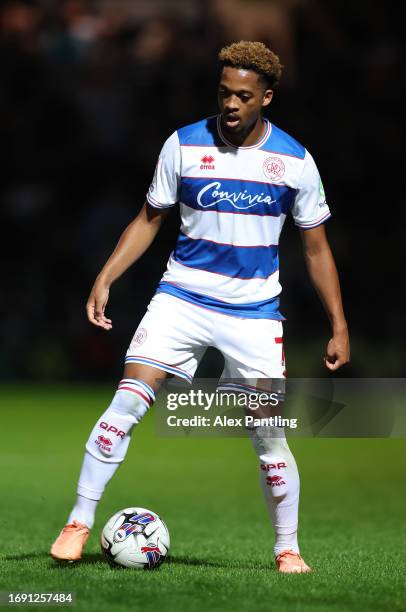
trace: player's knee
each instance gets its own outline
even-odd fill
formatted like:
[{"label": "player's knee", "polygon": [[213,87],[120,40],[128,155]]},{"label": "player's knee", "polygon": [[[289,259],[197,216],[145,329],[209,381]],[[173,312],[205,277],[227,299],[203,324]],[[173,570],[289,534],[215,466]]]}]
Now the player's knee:
[{"label": "player's knee", "polygon": [[133,427],[140,421],[154,401],[155,397],[153,390],[147,385],[141,381],[130,379],[124,379],[120,383],[117,391],[109,407],[97,422],[91,433],[86,445],[87,451],[99,460],[107,462],[119,462],[123,461],[129,445]]},{"label": "player's knee", "polygon": [[128,417],[134,421],[134,424],[138,424],[155,400],[155,394],[151,387],[142,381],[134,379],[123,379],[119,384],[117,391],[110,406],[114,410],[118,413]]},{"label": "player's knee", "polygon": [[258,456],[265,455],[286,455],[289,450],[283,429],[269,426],[270,427],[258,427],[248,430],[255,451]]}]

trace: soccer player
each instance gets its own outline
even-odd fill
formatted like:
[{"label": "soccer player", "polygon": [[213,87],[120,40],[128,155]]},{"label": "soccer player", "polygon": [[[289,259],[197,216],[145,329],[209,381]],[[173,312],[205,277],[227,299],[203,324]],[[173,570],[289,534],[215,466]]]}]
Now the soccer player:
[{"label": "soccer player", "polygon": [[[125,457],[132,431],[152,405],[159,387],[158,379],[174,375],[191,382],[198,364],[207,346],[216,346],[226,358],[222,380],[256,380],[259,389],[262,379],[284,379],[285,373],[282,340],[282,317],[279,311],[278,252],[279,236],[287,214],[291,213],[301,233],[308,270],[331,324],[332,332],[324,360],[327,368],[333,372],[349,361],[349,341],[336,268],[323,225],[330,216],[318,170],[310,153],[293,138],[263,117],[262,113],[269,105],[281,73],[279,58],[262,43],[241,41],[224,48],[219,55],[221,72],[218,89],[219,114],[179,129],[168,138],[161,151],[145,205],[120,238],[116,248],[97,277],[87,303],[87,315],[91,323],[105,330],[113,328],[105,312],[111,285],[147,250],[172,207],[180,205],[181,225],[179,237],[162,279],[134,336],[127,352],[123,377],[110,405],[97,422],[88,440],[73,510],[51,550],[53,558],[72,561],[79,560],[93,523],[97,505],[107,484]],[[300,556],[297,538],[299,490],[299,477],[296,463],[280,428],[254,427],[248,431],[260,461],[261,482],[275,534],[274,550],[277,570],[288,573],[309,572],[310,568]]]}]

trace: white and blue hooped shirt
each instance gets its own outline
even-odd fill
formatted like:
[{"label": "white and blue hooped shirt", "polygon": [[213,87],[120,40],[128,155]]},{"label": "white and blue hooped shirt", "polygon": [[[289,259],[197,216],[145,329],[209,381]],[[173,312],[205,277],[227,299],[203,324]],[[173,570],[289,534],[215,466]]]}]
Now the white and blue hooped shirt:
[{"label": "white and blue hooped shirt", "polygon": [[314,228],[327,220],[330,216],[318,170],[312,157],[306,149],[293,138],[265,119],[265,134],[257,144],[246,147],[237,147],[227,140],[221,129],[220,116],[215,116],[179,129],[168,138],[161,151],[152,183],[147,195],[147,201],[153,208],[164,209],[180,204],[181,226],[176,246],[169,258],[167,268],[158,287],[158,292],[165,292],[200,306],[238,317],[284,319],[278,310],[280,293],[278,248],[279,238],[287,214],[291,212],[297,226],[304,229]]}]

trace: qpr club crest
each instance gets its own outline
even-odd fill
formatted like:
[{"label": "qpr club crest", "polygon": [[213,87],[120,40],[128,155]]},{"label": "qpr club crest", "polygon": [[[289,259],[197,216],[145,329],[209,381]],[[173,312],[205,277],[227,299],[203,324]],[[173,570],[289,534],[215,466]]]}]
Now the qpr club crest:
[{"label": "qpr club crest", "polygon": [[285,172],[285,166],[282,160],[278,157],[271,156],[264,160],[263,167],[263,171],[266,177],[274,181],[280,180],[283,176]]},{"label": "qpr club crest", "polygon": [[138,329],[135,334],[134,338],[134,342],[139,345],[141,345],[146,341],[147,337],[147,330],[144,328],[138,328]]}]

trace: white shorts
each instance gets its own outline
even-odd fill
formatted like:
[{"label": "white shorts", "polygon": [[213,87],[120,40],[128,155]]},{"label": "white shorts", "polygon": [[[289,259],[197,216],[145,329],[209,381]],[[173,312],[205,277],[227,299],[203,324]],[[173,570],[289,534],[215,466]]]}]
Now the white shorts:
[{"label": "white shorts", "polygon": [[147,311],[135,333],[127,352],[125,362],[145,364],[165,371],[192,382],[196,369],[207,347],[211,346],[217,348],[225,357],[225,365],[221,379],[285,378],[285,368],[282,338],[283,334],[283,324],[278,320],[241,318],[227,315],[195,305],[174,296],[162,292],[155,295],[149,305]]}]

